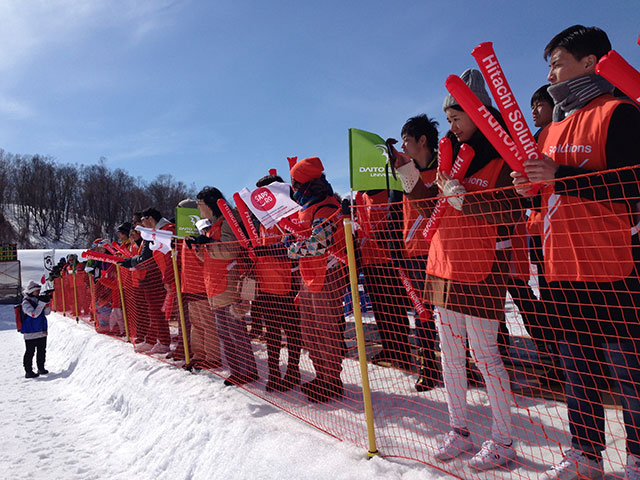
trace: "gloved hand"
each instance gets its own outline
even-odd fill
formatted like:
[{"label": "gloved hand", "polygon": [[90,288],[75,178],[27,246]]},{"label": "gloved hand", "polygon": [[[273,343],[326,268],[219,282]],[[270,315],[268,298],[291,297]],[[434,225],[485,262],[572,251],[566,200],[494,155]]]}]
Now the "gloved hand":
[{"label": "gloved hand", "polygon": [[447,197],[448,203],[454,208],[460,211],[462,210],[462,206],[464,202],[464,196],[454,196],[457,195],[461,195],[467,192],[465,189],[460,183],[457,179],[450,179],[445,182],[442,189],[442,194]]},{"label": "gloved hand", "polygon": [[185,242],[188,248],[191,249],[193,244],[194,245],[204,245],[209,243],[213,243],[213,239],[210,238],[205,235],[200,235],[197,237],[187,237],[185,238]]},{"label": "gloved hand", "polygon": [[49,294],[42,294],[37,297],[38,299],[39,300],[45,303],[49,303],[51,300],[51,295]]}]

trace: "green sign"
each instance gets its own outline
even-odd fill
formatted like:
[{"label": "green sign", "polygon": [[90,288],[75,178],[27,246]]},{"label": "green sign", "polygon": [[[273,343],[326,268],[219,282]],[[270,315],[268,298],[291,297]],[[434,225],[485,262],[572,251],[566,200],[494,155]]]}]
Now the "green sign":
[{"label": "green sign", "polygon": [[384,139],[376,134],[357,129],[351,128],[349,132],[350,176],[352,190],[361,191],[387,189],[402,191],[401,182],[393,178],[390,170],[387,166],[387,160],[388,154]]},{"label": "green sign", "polygon": [[195,208],[176,208],[176,236],[198,236],[199,232],[195,225],[201,218],[199,209]]}]

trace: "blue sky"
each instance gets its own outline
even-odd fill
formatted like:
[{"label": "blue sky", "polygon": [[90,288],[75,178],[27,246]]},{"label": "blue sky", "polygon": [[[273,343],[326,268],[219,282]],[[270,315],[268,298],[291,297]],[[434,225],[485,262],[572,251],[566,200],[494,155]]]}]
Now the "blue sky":
[{"label": "blue sky", "polygon": [[547,68],[541,54],[550,37],[572,24],[598,25],[607,31],[615,49],[640,70],[640,1],[591,1],[441,1],[321,1],[89,0],[5,0],[0,3],[0,148],[11,153],[52,155],[58,162],[92,164],[105,157],[110,168],[121,168],[148,181],[165,172],[189,184],[218,186],[229,196],[275,168],[286,174],[286,156],[320,156],[332,185],[341,193],[348,191],[348,128],[354,127],[397,138],[406,118],[424,112],[439,119],[441,135],[447,130],[441,107],[446,77],[476,65],[469,52],[479,43],[491,40],[512,87],[526,115],[531,93],[546,81]]}]

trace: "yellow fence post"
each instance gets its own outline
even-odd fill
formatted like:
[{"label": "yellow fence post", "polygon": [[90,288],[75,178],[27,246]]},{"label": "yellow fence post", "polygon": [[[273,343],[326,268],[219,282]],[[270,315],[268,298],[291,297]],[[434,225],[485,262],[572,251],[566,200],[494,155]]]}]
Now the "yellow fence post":
[{"label": "yellow fence post", "polygon": [[185,361],[187,365],[190,363],[190,358],[188,342],[188,336],[186,328],[183,301],[181,291],[181,285],[179,275],[177,260],[177,253],[176,249],[172,249],[171,255],[172,259],[174,274],[176,289],[176,294],[178,301],[179,314],[180,318],[183,342],[184,347]]},{"label": "yellow fence post", "polygon": [[97,312],[96,313],[97,307],[95,298],[95,294],[94,287],[92,277],[91,275],[87,274],[89,285],[91,300],[91,305],[90,310],[93,316],[94,323],[94,327],[96,328],[98,327]]},{"label": "yellow fence post", "polygon": [[125,325],[126,341],[130,343],[130,338],[128,322],[126,313],[124,293],[122,284],[121,275],[121,266],[118,264],[116,264],[117,277],[119,292],[120,296],[123,319]]},{"label": "yellow fence post", "polygon": [[75,315],[77,323],[79,322],[78,306],[77,291],[76,277],[76,273],[77,272],[73,271],[73,289],[74,297]]},{"label": "yellow fence post", "polygon": [[369,446],[368,456],[371,458],[379,454],[376,445],[374,418],[372,404],[365,345],[365,339],[361,313],[360,298],[358,286],[358,277],[355,259],[355,254],[352,229],[352,221],[348,217],[343,220],[345,232],[345,239],[348,257],[348,265],[353,309],[356,331],[358,355],[362,379],[362,385]]}]

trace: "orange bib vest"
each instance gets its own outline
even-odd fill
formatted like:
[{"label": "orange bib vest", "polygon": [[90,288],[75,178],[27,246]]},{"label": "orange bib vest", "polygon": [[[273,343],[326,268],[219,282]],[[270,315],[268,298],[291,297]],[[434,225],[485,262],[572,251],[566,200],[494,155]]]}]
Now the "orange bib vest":
[{"label": "orange bib vest", "polygon": [[325,253],[321,255],[300,258],[299,263],[301,276],[308,290],[316,293],[322,291],[330,260],[332,256],[342,260],[346,259],[344,239],[344,228],[341,221],[340,205],[336,199],[332,197],[327,197],[326,199],[306,209],[299,212],[299,225],[309,234],[316,213],[320,210],[330,211],[335,210],[335,214],[327,215],[327,222],[333,222],[336,227],[336,230],[333,235],[333,244],[329,249],[329,253]]},{"label": "orange bib vest", "polygon": [[[551,183],[542,189],[542,231],[545,271],[548,281],[612,282],[626,278],[631,273],[633,265],[629,208],[620,202],[592,201],[580,197],[554,194],[554,187]],[[562,121],[553,123],[541,133],[539,140],[543,153],[552,158],[556,164],[582,167],[593,170],[607,170],[606,143],[610,120],[615,109],[623,102],[608,94],[597,98]]]},{"label": "orange bib vest", "polygon": [[[268,256],[262,256],[257,258],[255,268],[259,282],[259,290],[267,293],[280,295],[288,293],[291,289],[291,270],[292,266],[291,261],[287,258]],[[267,246],[280,242],[282,238],[281,232],[275,226],[267,230],[262,225],[260,228],[260,245]]]},{"label": "orange bib vest", "polygon": [[[413,202],[405,195],[403,195],[403,235],[405,250],[405,257],[409,258],[426,255],[431,247],[422,234],[422,232],[426,225],[428,218],[424,218],[415,207]],[[435,168],[420,172],[421,178],[424,183],[427,187],[431,187],[435,180],[437,171]]]},{"label": "orange bib vest", "polygon": [[358,214],[363,216],[368,223],[371,231],[371,237],[366,237],[360,248],[361,258],[362,265],[376,265],[385,264],[391,261],[388,248],[376,238],[376,235],[387,230],[389,217],[388,192],[384,190],[372,196],[366,193],[363,195],[364,205],[358,209]]},{"label": "orange bib vest", "polygon": [[[488,276],[492,269],[495,259],[497,232],[497,226],[488,223],[479,217],[465,214],[448,205],[430,246],[427,264],[427,273],[442,278],[467,283],[480,283]],[[468,193],[494,188],[504,162],[501,158],[496,158],[471,176],[464,179],[462,183]]]},{"label": "orange bib vest", "polygon": [[[222,259],[212,258],[206,250],[205,245],[204,258],[204,281],[206,292],[208,297],[214,297],[224,292],[227,288],[227,283],[228,267],[233,261]],[[220,241],[222,226],[224,219],[220,218],[217,222],[213,224],[207,232],[207,236],[215,241]]]}]

